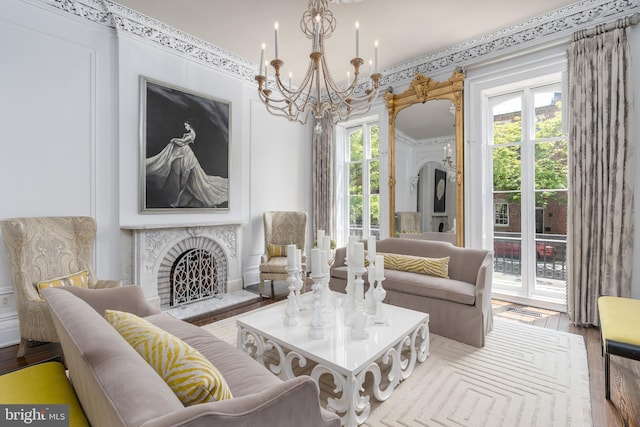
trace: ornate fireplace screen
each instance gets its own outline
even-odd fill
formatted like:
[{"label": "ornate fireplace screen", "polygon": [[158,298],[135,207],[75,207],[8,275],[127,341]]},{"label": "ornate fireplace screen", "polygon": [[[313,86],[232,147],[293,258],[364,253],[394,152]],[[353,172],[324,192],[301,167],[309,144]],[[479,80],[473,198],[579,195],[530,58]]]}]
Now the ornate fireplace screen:
[{"label": "ornate fireplace screen", "polygon": [[186,251],[178,257],[173,265],[170,277],[171,287],[171,306],[193,302],[216,296],[222,298],[225,291],[225,286],[224,282],[219,275],[214,256],[211,251],[204,249],[197,248]]}]

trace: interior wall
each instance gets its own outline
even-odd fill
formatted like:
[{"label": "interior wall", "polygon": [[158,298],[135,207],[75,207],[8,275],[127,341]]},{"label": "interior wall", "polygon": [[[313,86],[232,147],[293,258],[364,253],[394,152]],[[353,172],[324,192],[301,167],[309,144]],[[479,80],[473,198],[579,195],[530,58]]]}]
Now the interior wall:
[{"label": "interior wall", "polygon": [[[0,2],[0,50],[3,54],[0,85],[3,101],[0,105],[0,123],[7,137],[0,158],[0,173],[3,201],[0,205],[0,219],[20,216],[87,215],[95,217],[99,225],[95,251],[97,277],[123,280],[131,284],[131,238],[120,226],[159,224],[242,223],[241,250],[245,284],[257,283],[259,255],[262,251],[261,215],[264,210],[295,209],[311,212],[309,127],[270,116],[258,102],[254,85],[168,50],[146,42],[38,2]],[[188,214],[139,214],[140,174],[140,75],[231,102],[230,207],[228,212]],[[0,245],[0,346],[15,344],[19,339],[17,316],[4,245]]]},{"label": "interior wall", "polygon": [[[3,200],[0,204],[0,217],[86,215],[95,217],[98,223],[98,244],[95,249],[96,275],[105,279],[120,278],[118,229],[117,164],[117,143],[114,87],[115,77],[113,36],[100,27],[78,22],[21,2],[0,2],[0,50],[3,56],[0,77],[0,127],[6,132],[0,162],[0,183]],[[0,346],[16,343],[19,337],[17,315],[4,244],[0,246]]]}]

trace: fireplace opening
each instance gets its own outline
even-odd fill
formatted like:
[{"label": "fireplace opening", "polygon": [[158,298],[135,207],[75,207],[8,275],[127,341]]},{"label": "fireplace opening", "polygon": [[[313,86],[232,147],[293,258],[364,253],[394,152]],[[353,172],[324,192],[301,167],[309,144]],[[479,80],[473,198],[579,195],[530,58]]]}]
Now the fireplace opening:
[{"label": "fireplace opening", "polygon": [[190,304],[212,298],[223,299],[227,290],[227,258],[221,246],[213,240],[202,236],[193,236],[177,242],[167,251],[160,264],[158,272],[158,294],[161,300],[161,309],[167,309],[177,306],[183,307]]},{"label": "fireplace opening", "polygon": [[180,255],[176,260],[171,270],[170,279],[171,292],[170,293],[170,306],[189,303],[206,299],[215,296],[222,297],[222,293],[219,288],[218,274],[214,258],[211,252],[203,249],[191,249]]}]

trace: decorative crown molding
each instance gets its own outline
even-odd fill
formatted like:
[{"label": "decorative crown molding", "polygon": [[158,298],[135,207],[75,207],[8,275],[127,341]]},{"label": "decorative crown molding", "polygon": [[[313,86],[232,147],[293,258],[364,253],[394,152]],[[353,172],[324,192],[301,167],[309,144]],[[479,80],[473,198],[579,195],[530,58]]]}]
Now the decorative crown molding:
[{"label": "decorative crown molding", "polygon": [[[640,0],[584,0],[529,20],[482,36],[466,42],[418,57],[383,71],[380,85],[392,85],[410,80],[417,72],[427,75],[460,67],[514,52],[523,48],[567,38],[574,32],[626,16],[640,9]],[[166,48],[172,49],[197,61],[203,62],[250,83],[255,85],[256,64],[209,43],[118,4],[109,0],[39,0],[45,3],[81,18],[114,28],[118,32],[132,35]]]},{"label": "decorative crown molding", "polygon": [[455,144],[455,135],[434,137],[432,138],[427,138],[419,140],[415,140],[407,136],[401,131],[395,131],[395,141],[399,143],[414,147],[422,147],[438,145],[438,146],[446,144]]}]

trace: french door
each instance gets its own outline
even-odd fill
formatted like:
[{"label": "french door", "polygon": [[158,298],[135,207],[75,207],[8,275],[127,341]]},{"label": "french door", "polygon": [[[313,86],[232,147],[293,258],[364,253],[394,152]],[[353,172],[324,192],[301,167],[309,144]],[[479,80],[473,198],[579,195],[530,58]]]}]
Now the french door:
[{"label": "french door", "polygon": [[567,139],[564,131],[562,110],[563,94],[562,74],[558,73],[536,81],[522,84],[502,93],[495,93],[488,97],[488,118],[489,146],[493,203],[494,295],[509,300],[543,306],[547,305],[555,307],[566,304],[566,268],[567,176]]}]

